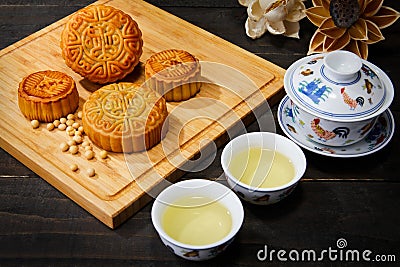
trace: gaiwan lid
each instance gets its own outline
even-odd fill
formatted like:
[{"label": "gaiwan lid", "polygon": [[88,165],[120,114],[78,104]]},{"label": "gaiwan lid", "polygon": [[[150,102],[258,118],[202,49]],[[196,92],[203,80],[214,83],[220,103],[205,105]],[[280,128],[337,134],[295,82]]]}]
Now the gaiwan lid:
[{"label": "gaiwan lid", "polygon": [[384,84],[380,79],[374,70],[374,67],[354,54],[347,51],[339,50],[328,53],[309,56],[301,59],[292,64],[288,69],[285,75],[285,89],[291,100],[304,109],[313,114],[326,119],[344,121],[349,121],[368,116],[376,112],[385,102],[386,92]]}]

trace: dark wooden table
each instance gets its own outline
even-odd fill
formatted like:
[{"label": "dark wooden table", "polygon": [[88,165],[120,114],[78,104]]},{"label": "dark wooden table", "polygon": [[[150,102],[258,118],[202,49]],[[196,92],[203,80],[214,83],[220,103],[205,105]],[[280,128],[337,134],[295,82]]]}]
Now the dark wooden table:
[{"label": "dark wooden table", "polygon": [[[337,239],[344,238],[347,242],[347,249],[362,251],[372,250],[371,259],[378,255],[383,259],[400,261],[400,159],[399,155],[400,147],[399,129],[396,131],[391,143],[379,152],[365,157],[349,159],[336,159],[305,152],[308,163],[307,170],[297,189],[285,200],[273,206],[262,207],[245,204],[245,219],[244,224],[236,239],[229,249],[214,260],[198,264],[186,261],[173,255],[162,244],[151,223],[150,215],[151,203],[117,229],[111,230],[43,180],[6,152],[0,148],[0,266],[196,266],[200,265],[215,266],[227,265],[232,266],[292,265],[293,261],[281,262],[274,255],[273,262],[257,260],[257,252],[267,246],[268,250],[314,250],[318,252],[330,249],[337,249]],[[216,1],[212,0],[151,0],[150,2],[168,11],[280,66],[286,68],[294,61],[306,55],[309,41],[316,28],[307,19],[301,20],[300,40],[267,34],[255,41],[245,36],[243,24],[246,18],[246,9],[233,0]],[[41,0],[0,0],[0,50],[92,2],[88,0],[62,1]],[[370,46],[369,60],[380,67],[390,76],[396,89],[400,88],[400,21],[383,31],[386,40]],[[222,171],[218,154],[214,163],[202,172],[185,174],[184,179],[196,177],[208,178],[221,176]],[[299,265],[352,265],[355,263],[339,259],[332,261],[327,254],[322,262],[304,262]],[[391,108],[396,124],[400,125],[400,98],[397,92]],[[388,0],[383,4],[400,10],[400,1]],[[375,261],[358,263],[363,266],[381,266]],[[273,110],[276,115],[277,106],[273,106]],[[277,123],[277,133],[281,133]]]}]

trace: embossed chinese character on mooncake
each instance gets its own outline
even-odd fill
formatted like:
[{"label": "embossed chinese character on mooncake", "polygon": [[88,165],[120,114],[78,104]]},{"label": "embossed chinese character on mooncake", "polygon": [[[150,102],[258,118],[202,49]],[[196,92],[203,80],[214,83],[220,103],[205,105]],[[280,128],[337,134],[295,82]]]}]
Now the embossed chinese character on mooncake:
[{"label": "embossed chinese character on mooncake", "polygon": [[77,108],[79,104],[79,95],[74,80],[66,74],[58,71],[47,70],[33,73],[23,78],[19,85],[18,94],[18,104],[20,109],[24,116],[31,120],[38,120],[44,122],[51,122],[62,117],[74,112]]},{"label": "embossed chinese character on mooncake", "polygon": [[117,9],[110,6],[100,5],[91,5],[74,13],[67,22],[61,36],[61,43],[62,55],[67,65],[73,70],[90,81],[102,84],[107,83],[114,82],[123,78],[132,71],[139,62],[143,47],[142,35],[137,23],[127,14]]},{"label": "embossed chinese character on mooncake", "polygon": [[201,67],[198,59],[187,51],[174,49],[170,49],[159,52],[153,55],[146,61],[145,68],[145,75],[148,86],[163,95],[166,101],[182,101],[191,98],[199,92],[201,85],[200,79],[201,77]]},{"label": "embossed chinese character on mooncake", "polygon": [[155,91],[135,83],[122,82],[120,83],[115,83],[104,86],[93,93],[84,104],[83,109],[83,116],[82,120],[85,133],[98,146],[105,150],[115,152],[138,152],[149,149],[160,142],[165,135],[168,129],[168,123],[167,118],[168,114],[165,99]]}]

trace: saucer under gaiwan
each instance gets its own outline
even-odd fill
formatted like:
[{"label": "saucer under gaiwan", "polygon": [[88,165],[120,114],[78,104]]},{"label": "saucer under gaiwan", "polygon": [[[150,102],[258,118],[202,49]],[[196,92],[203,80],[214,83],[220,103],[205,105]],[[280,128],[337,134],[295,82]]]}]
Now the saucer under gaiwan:
[{"label": "saucer under gaiwan", "polygon": [[365,156],[375,153],[385,147],[390,141],[394,134],[395,128],[395,124],[393,116],[389,109],[388,109],[377,117],[376,122],[369,133],[360,141],[354,144],[346,146],[338,147],[324,145],[316,142],[314,136],[308,136],[303,134],[302,127],[298,127],[295,122],[296,120],[293,116],[292,103],[288,96],[285,96],[280,103],[278,109],[278,122],[283,132],[292,140],[303,148],[312,152],[325,156],[341,158],[349,158]]}]

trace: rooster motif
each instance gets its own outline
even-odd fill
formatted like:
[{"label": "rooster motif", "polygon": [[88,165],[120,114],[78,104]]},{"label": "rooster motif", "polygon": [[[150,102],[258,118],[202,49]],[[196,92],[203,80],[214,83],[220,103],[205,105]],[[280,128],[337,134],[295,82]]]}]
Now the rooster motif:
[{"label": "rooster motif", "polygon": [[290,124],[286,124],[286,125],[288,129],[289,130],[294,133],[297,133],[296,129],[292,126]]},{"label": "rooster motif", "polygon": [[350,129],[346,127],[338,127],[333,130],[334,131],[329,131],[324,129],[319,125],[320,121],[320,119],[319,118],[315,118],[315,119],[311,121],[311,127],[314,132],[318,135],[320,139],[326,141],[331,139],[337,136],[341,138],[347,138],[348,134],[350,133]]},{"label": "rooster motif", "polygon": [[355,99],[352,99],[345,91],[345,87],[341,88],[341,92],[344,102],[349,106],[351,110],[354,110],[359,104],[362,107],[364,104],[364,98],[360,96]]},{"label": "rooster motif", "polygon": [[364,79],[365,83],[362,87],[367,90],[367,93],[370,94],[372,93],[372,90],[374,86],[368,79]]},{"label": "rooster motif", "polygon": [[377,78],[377,75],[372,69],[367,66],[363,64],[361,69],[364,73],[365,75],[371,77],[369,78],[374,79],[376,76]]},{"label": "rooster motif", "polygon": [[320,60],[324,58],[322,57],[316,57],[311,60],[312,61],[307,62],[307,64],[312,65],[317,63],[319,59]]},{"label": "rooster motif", "polygon": [[307,69],[302,71],[301,74],[304,76],[308,76],[313,74],[314,73],[311,69],[307,68]]},{"label": "rooster motif", "polygon": [[319,125],[320,121],[321,120],[317,118],[311,121],[311,127],[314,132],[322,139],[325,140],[329,140],[335,137],[336,135],[334,132],[328,131],[324,129]]},{"label": "rooster motif", "polygon": [[199,251],[197,250],[191,250],[193,251],[188,251],[183,254],[184,257],[199,257]]}]

